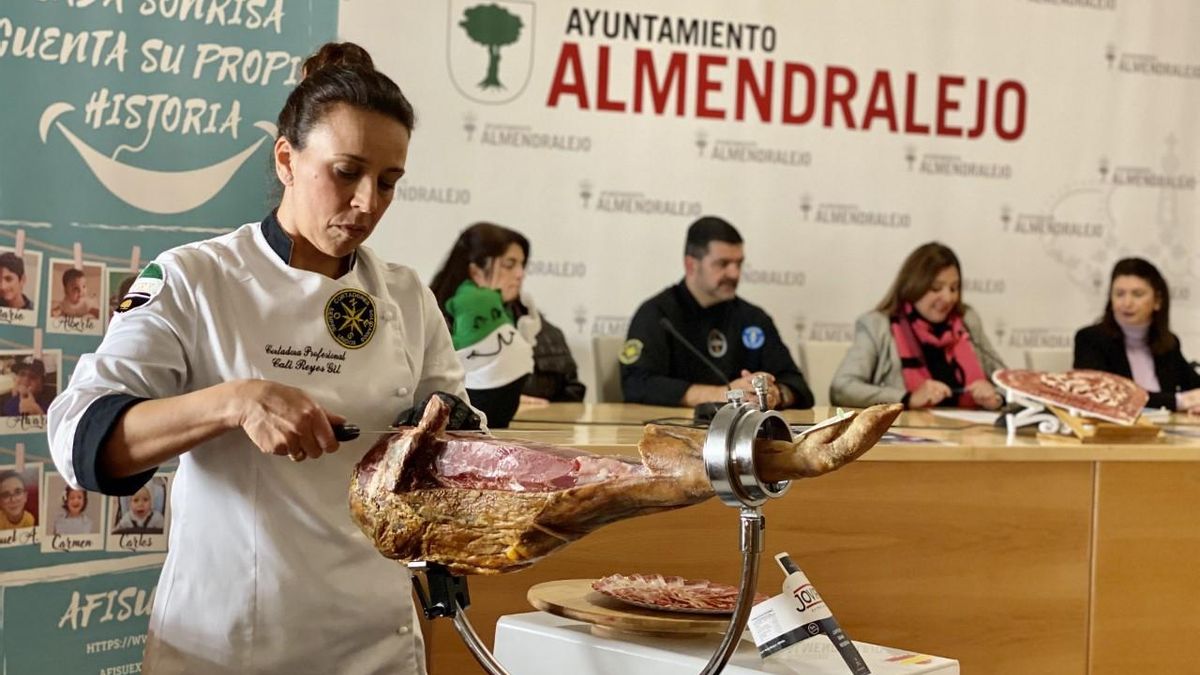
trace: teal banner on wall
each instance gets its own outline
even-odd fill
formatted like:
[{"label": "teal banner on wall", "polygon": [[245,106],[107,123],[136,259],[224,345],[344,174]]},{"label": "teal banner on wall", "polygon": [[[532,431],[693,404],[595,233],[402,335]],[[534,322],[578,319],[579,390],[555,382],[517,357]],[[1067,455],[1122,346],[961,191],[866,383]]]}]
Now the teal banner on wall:
[{"label": "teal banner on wall", "polygon": [[[45,434],[45,410],[67,383],[79,357],[100,345],[113,306],[138,270],[164,249],[217,235],[263,217],[276,201],[270,159],[278,112],[299,78],[304,57],[337,34],[338,2],[295,0],[201,1],[146,0],[6,0],[0,4],[0,268],[0,470],[20,469],[3,489],[24,494],[25,508],[0,530],[0,585],[5,593],[4,644],[9,672],[103,672],[101,667],[135,661],[133,654],[85,653],[81,645],[138,634],[146,629],[144,615],[119,624],[94,620],[71,631],[79,645],[56,650],[65,657],[86,656],[87,668],[15,667],[13,647],[26,638],[42,645],[59,645],[60,599],[47,600],[36,594],[66,592],[72,584],[6,587],[7,579],[28,569],[129,557],[111,539],[117,516],[129,504],[94,496],[81,508],[53,469]],[[143,573],[146,589],[152,588],[157,569]],[[163,500],[165,482],[154,497]]]},{"label": "teal banner on wall", "polygon": [[0,80],[10,94],[16,86],[22,94],[0,97],[0,145],[7,160],[0,162],[0,198],[5,218],[35,221],[96,234],[174,231],[171,227],[227,228],[257,215],[268,204],[268,150],[275,137],[275,119],[283,100],[300,76],[300,64],[313,46],[334,35],[337,2],[161,2],[140,0],[79,2],[7,1],[0,17]]},{"label": "teal banner on wall", "polygon": [[9,674],[62,673],[122,674],[139,672],[151,608],[160,568],[154,564],[124,571],[87,574],[64,579],[0,588],[0,672]]}]

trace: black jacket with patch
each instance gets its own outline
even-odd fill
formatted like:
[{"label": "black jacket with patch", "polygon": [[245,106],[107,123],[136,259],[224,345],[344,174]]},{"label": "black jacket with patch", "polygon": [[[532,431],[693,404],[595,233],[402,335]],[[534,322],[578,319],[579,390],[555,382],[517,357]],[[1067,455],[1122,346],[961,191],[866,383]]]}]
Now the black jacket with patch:
[{"label": "black jacket with patch", "polygon": [[[740,377],[742,369],[772,373],[778,382],[790,388],[795,397],[792,407],[807,408],[815,403],[812,394],[770,317],[760,308],[740,298],[702,309],[682,281],[643,303],[632,318],[622,359],[621,373],[625,402],[670,406],[680,406],[686,391],[691,384],[723,385]],[[724,379],[682,345],[662,326],[662,318],[668,319],[678,332],[724,374]]]}]

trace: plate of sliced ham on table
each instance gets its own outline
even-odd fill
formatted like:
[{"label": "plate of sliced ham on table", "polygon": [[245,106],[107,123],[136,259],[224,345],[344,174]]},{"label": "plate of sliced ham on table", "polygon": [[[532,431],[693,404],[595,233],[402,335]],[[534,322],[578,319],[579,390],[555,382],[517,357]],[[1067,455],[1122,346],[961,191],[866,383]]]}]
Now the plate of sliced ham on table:
[{"label": "plate of sliced ham on table", "polygon": [[[612,574],[592,583],[593,589],[610,597],[638,607],[663,611],[704,614],[732,614],[740,591],[737,587],[707,580],[689,579],[678,576],[666,576],[659,574]],[[757,592],[754,600],[756,604],[768,598]]]},{"label": "plate of sliced ham on table", "polygon": [[1148,401],[1148,394],[1131,379],[1105,372],[1093,370],[1073,370],[1057,373],[1053,373],[1025,370],[999,370],[993,376],[997,384],[1039,402],[1075,411],[1081,415],[1124,425],[1134,424]]}]

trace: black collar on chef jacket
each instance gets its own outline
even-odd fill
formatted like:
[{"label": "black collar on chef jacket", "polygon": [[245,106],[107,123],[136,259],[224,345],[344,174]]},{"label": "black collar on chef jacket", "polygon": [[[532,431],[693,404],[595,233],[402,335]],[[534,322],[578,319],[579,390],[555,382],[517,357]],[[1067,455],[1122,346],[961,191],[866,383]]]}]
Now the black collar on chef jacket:
[{"label": "black collar on chef jacket", "polygon": [[[276,211],[271,211],[261,223],[262,233],[268,244],[284,263],[290,265],[293,246],[293,242],[290,236],[282,227],[276,215]],[[344,273],[353,269],[357,261],[357,250],[344,258],[342,266]]]}]

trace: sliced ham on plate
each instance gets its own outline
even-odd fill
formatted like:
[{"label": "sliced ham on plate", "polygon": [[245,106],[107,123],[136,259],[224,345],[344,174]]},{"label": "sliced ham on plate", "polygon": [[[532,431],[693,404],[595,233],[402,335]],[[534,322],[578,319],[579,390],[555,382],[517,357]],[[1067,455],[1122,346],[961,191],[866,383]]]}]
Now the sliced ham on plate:
[{"label": "sliced ham on plate", "polygon": [[[705,580],[686,579],[679,576],[648,575],[636,574],[628,575],[614,574],[593,582],[592,589],[629,604],[650,609],[679,612],[714,614],[729,614],[733,612],[739,592],[737,587]],[[756,593],[754,600],[756,604],[768,598],[764,594]]]},{"label": "sliced ham on plate", "polygon": [[1082,415],[1125,425],[1134,424],[1148,400],[1148,394],[1131,379],[1105,372],[1092,370],[1072,370],[1060,373],[1051,373],[1027,370],[999,370],[993,376],[997,384],[1025,395],[1040,402],[1077,411]]}]

